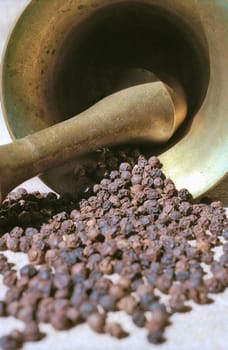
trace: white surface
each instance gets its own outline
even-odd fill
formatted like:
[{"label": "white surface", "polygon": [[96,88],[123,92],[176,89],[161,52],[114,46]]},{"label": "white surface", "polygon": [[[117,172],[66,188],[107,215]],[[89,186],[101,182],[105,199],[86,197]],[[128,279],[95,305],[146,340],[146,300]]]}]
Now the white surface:
[{"label": "white surface", "polygon": [[[112,338],[106,335],[98,335],[91,331],[87,325],[82,325],[66,332],[56,332],[49,326],[44,325],[43,330],[47,330],[49,334],[43,341],[36,343],[28,343],[24,346],[24,350],[46,350],[52,348],[56,350],[117,350],[150,350],[154,349],[165,350],[228,350],[228,289],[225,293],[212,297],[215,299],[215,303],[205,306],[194,305],[193,310],[187,314],[177,314],[172,317],[173,324],[167,328],[165,335],[169,340],[161,346],[153,346],[147,343],[145,339],[146,330],[139,330],[132,324],[128,316],[119,313],[112,316],[123,323],[125,329],[131,333],[131,336],[120,341]],[[0,0],[0,53],[1,55],[6,38],[15,19],[29,1],[27,0]],[[22,326],[22,323],[12,318],[0,318],[0,336],[13,329]],[[23,184],[23,186],[30,190],[34,189],[44,191],[48,189],[39,179],[36,178]],[[6,143],[10,142],[10,138],[3,121],[2,115],[0,109],[0,144]],[[18,267],[26,261],[25,254],[13,253],[7,253],[10,260],[16,262]],[[0,299],[4,294],[5,288],[2,284],[0,279]]]}]

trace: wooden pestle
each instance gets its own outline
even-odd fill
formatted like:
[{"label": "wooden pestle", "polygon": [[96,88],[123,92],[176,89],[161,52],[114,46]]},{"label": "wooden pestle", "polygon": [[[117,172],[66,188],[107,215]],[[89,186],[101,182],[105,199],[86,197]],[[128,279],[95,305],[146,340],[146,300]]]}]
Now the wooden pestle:
[{"label": "wooden pestle", "polygon": [[118,144],[130,141],[150,141],[157,144],[167,142],[184,119],[187,111],[187,105],[185,95],[181,87],[176,82],[169,86],[159,80],[155,82],[148,83],[135,86],[122,90],[103,99],[85,111],[72,118],[0,147],[0,203],[8,192],[21,183],[34,176],[43,173],[49,169],[60,165],[80,155],[97,149],[104,146]]}]

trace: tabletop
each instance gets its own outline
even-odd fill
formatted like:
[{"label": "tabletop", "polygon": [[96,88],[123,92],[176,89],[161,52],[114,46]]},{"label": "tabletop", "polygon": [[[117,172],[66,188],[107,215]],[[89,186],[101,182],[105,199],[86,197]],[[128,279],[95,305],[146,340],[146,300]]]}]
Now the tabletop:
[{"label": "tabletop", "polygon": [[[120,341],[112,338],[107,335],[98,335],[91,331],[87,325],[80,325],[68,331],[58,332],[54,331],[52,327],[48,325],[42,325],[42,329],[49,334],[45,339],[37,343],[28,343],[24,346],[23,350],[41,350],[53,348],[56,350],[72,350],[78,348],[81,350],[100,350],[104,349],[115,350],[115,349],[124,350],[131,348],[131,350],[145,350],[149,349],[170,350],[226,350],[228,342],[228,289],[224,293],[214,296],[213,294],[214,303],[205,306],[193,305],[193,309],[187,316],[184,314],[175,314],[172,318],[172,326],[167,328],[166,335],[168,341],[158,347],[150,345],[145,341],[145,331],[137,329],[130,321],[129,317],[120,313],[110,316],[125,324],[125,329],[130,332],[131,336]],[[17,17],[30,0],[0,0],[0,55],[2,52],[11,27]],[[223,201],[224,205],[228,208],[228,177],[207,194],[212,197]],[[16,327],[21,328],[23,324],[11,317],[5,319],[0,317],[0,336],[8,332]],[[38,189],[42,192],[46,192],[50,189],[38,178],[33,178],[22,185],[30,191]],[[10,136],[4,123],[2,113],[0,108],[0,144],[2,144],[10,142]],[[5,252],[11,262],[15,262],[19,269],[27,260],[25,254],[19,253]],[[0,300],[4,294],[6,289],[3,285],[0,276]]]}]

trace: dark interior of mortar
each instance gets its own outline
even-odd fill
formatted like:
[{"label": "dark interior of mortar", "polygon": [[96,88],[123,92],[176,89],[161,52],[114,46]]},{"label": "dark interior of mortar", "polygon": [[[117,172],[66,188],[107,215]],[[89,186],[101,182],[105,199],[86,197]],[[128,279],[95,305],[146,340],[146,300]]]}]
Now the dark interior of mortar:
[{"label": "dark interior of mortar", "polygon": [[125,3],[113,5],[98,10],[83,22],[80,27],[73,28],[61,48],[61,53],[56,63],[52,92],[52,102],[58,109],[58,117],[59,121],[66,119],[79,113],[92,105],[104,97],[118,90],[123,86],[132,85],[132,78],[128,82],[129,76],[128,72],[136,69],[138,75],[139,69],[150,71],[161,77],[165,74],[174,77],[181,83],[185,90],[188,101],[188,117],[181,129],[171,142],[176,142],[185,133],[189,126],[192,118],[201,105],[207,90],[209,75],[209,67],[208,54],[205,48],[205,43],[200,42],[199,27],[194,30],[175,15],[158,8],[137,2]]}]

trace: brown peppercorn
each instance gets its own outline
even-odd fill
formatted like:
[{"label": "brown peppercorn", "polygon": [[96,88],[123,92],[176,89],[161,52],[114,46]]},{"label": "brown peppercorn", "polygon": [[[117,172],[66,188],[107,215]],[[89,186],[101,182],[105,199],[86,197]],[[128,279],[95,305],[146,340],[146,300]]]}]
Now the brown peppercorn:
[{"label": "brown peppercorn", "polygon": [[49,322],[51,314],[53,313],[54,307],[54,301],[52,297],[46,297],[48,298],[43,298],[39,303],[37,313],[36,312],[37,319],[39,322],[43,322],[44,323]]},{"label": "brown peppercorn", "polygon": [[2,235],[4,236],[0,237],[0,251],[3,251],[7,249],[7,235]]},{"label": "brown peppercorn", "polygon": [[37,273],[37,270],[35,266],[30,264],[28,264],[24,266],[20,269],[20,273],[21,277],[26,277],[30,278],[34,277]]},{"label": "brown peppercorn", "polygon": [[144,327],[146,322],[146,320],[145,313],[143,311],[137,310],[133,312],[132,316],[132,320],[134,324],[138,327]]},{"label": "brown peppercorn", "polygon": [[161,309],[156,309],[152,311],[152,318],[153,322],[157,323],[161,328],[166,326],[167,325],[169,320],[169,316],[168,312],[164,309],[163,309],[159,308]]},{"label": "brown peppercorn", "polygon": [[53,283],[55,288],[59,289],[63,289],[68,288],[71,286],[71,279],[70,275],[63,273],[56,272],[54,276]]},{"label": "brown peppercorn", "polygon": [[20,308],[19,309],[17,313],[17,318],[26,323],[29,323],[33,321],[35,317],[35,309],[34,307],[30,305],[27,305]]},{"label": "brown peppercorn", "polygon": [[89,227],[87,231],[87,236],[89,240],[94,241],[97,239],[100,233],[98,228],[96,227]]},{"label": "brown peppercorn", "polygon": [[10,316],[16,317],[19,309],[20,305],[19,301],[15,301],[17,300],[13,301],[9,303],[6,304],[6,313],[9,317]]},{"label": "brown peppercorn", "polygon": [[69,307],[66,312],[66,315],[67,317],[72,323],[74,325],[80,322],[81,322],[82,318],[81,320],[81,315],[79,311],[79,310],[73,307]]},{"label": "brown peppercorn", "polygon": [[12,264],[8,263],[8,261],[6,257],[2,254],[0,254],[0,273],[3,274],[5,272],[10,270],[14,265],[15,264]]},{"label": "brown peppercorn", "polygon": [[88,325],[96,332],[99,333],[103,333],[106,319],[106,315],[104,314],[97,313],[93,313],[88,316],[87,321]]},{"label": "brown peppercorn", "polygon": [[8,304],[14,301],[17,301],[20,297],[23,291],[23,289],[15,286],[14,286],[7,290],[7,291],[5,295],[5,302]]},{"label": "brown peppercorn", "polygon": [[128,332],[125,331],[119,323],[115,322],[107,322],[105,326],[105,332],[109,334],[114,337],[119,338],[119,339],[124,338],[128,336]]},{"label": "brown peppercorn", "polygon": [[20,348],[24,340],[23,337],[23,332],[19,330],[15,329],[11,331],[10,336],[15,339],[18,343],[18,347]]},{"label": "brown peppercorn", "polygon": [[99,264],[99,271],[103,273],[104,274],[108,274],[106,275],[112,274],[113,270],[113,266],[111,257],[106,257],[102,259]]},{"label": "brown peppercorn", "polygon": [[142,296],[149,293],[153,293],[154,289],[151,285],[148,285],[142,284],[137,288],[136,292],[138,296]]},{"label": "brown peppercorn", "polygon": [[116,307],[116,305],[115,298],[109,295],[104,295],[99,299],[99,303],[106,312],[109,311],[114,311]]},{"label": "brown peppercorn", "polygon": [[152,333],[159,331],[163,329],[163,325],[158,322],[152,318],[152,319],[146,321],[145,326],[145,328],[150,332],[154,332]]},{"label": "brown peppercorn", "polygon": [[161,164],[158,158],[154,156],[150,157],[148,160],[148,164],[153,168],[161,168],[162,165]]},{"label": "brown peppercorn", "polygon": [[90,314],[97,312],[97,308],[93,303],[86,300],[82,302],[80,306],[80,313],[83,319],[87,319]]},{"label": "brown peppercorn", "polygon": [[117,284],[118,285],[122,288],[127,291],[128,290],[130,289],[131,284],[131,280],[128,278],[122,276],[118,279]]},{"label": "brown peppercorn", "polygon": [[64,234],[63,238],[66,244],[66,248],[68,249],[75,248],[76,244],[77,246],[78,237],[74,234],[76,233],[72,233],[67,235]]},{"label": "brown peppercorn", "polygon": [[158,330],[150,331],[149,332],[147,336],[147,339],[150,343],[155,344],[160,344],[164,342],[163,331],[159,329]]},{"label": "brown peppercorn", "polygon": [[19,251],[22,252],[27,253],[31,247],[31,241],[30,237],[24,236],[20,238],[19,247]]},{"label": "brown peppercorn", "polygon": [[120,310],[124,310],[127,314],[132,315],[135,310],[136,310],[138,303],[134,297],[132,296],[127,296],[120,299],[120,300],[117,305],[117,308]]},{"label": "brown peppercorn", "polygon": [[126,293],[123,288],[119,285],[113,284],[112,286],[111,284],[109,291],[109,295],[113,297],[116,300],[118,300],[124,297],[125,293]]},{"label": "brown peppercorn", "polygon": [[156,283],[156,287],[162,292],[166,294],[167,294],[172,284],[172,279],[171,277],[166,275],[163,275],[158,277]]},{"label": "brown peppercorn", "polygon": [[19,238],[22,237],[22,236],[24,232],[24,230],[20,227],[17,226],[13,228],[10,232],[10,236],[15,238]]},{"label": "brown peppercorn", "polygon": [[102,258],[100,254],[96,253],[95,253],[91,255],[90,255],[88,259],[86,267],[88,267],[89,270],[93,270],[98,268],[98,265]]},{"label": "brown peppercorn", "polygon": [[10,335],[6,335],[1,337],[0,338],[0,346],[2,350],[14,350],[18,349],[22,346],[22,342],[17,339],[14,337]]},{"label": "brown peppercorn", "polygon": [[53,304],[54,312],[66,311],[67,309],[70,305],[70,303],[68,299],[57,299],[55,300],[54,300]]},{"label": "brown peppercorn", "polygon": [[186,305],[185,304],[185,300],[180,299],[182,298],[175,297],[177,298],[173,297],[171,299],[170,297],[169,303],[171,310],[173,313],[176,312],[180,313],[184,312],[183,313],[188,311],[192,308]]},{"label": "brown peppercorn", "polygon": [[25,341],[37,341],[41,340],[44,336],[44,334],[40,332],[40,330],[38,324],[35,322],[30,322],[25,324],[25,327],[23,331],[23,337]]},{"label": "brown peppercorn", "polygon": [[53,327],[57,330],[65,330],[70,328],[72,324],[71,321],[66,315],[64,311],[60,311],[53,313],[50,317],[50,322]]},{"label": "brown peppercorn", "polygon": [[[111,322],[104,324],[109,313],[120,309],[131,315],[134,325],[148,329],[148,341],[155,344],[164,341],[163,332],[169,321],[169,313],[190,311],[186,301],[193,300],[201,305],[210,302],[208,293],[218,293],[228,287],[228,244],[220,241],[221,234],[226,240],[227,220],[224,209],[220,202],[192,204],[189,192],[185,189],[177,191],[173,182],[162,173],[160,161],[155,157],[147,159],[133,148],[120,148],[114,149],[103,149],[95,153],[90,165],[86,166],[82,164],[75,172],[78,190],[77,203],[69,194],[58,198],[53,194],[28,193],[24,191],[13,193],[5,200],[0,208],[0,225],[5,233],[0,239],[0,250],[22,251],[27,254],[31,263],[20,270],[20,278],[16,279],[16,273],[4,255],[0,253],[0,272],[9,288],[0,307],[0,315],[11,315],[33,325],[34,330],[28,330],[27,340],[36,340],[37,328],[36,322],[50,323],[57,329],[65,329],[85,321],[97,332],[106,332],[120,338],[126,335],[119,323]],[[223,252],[218,261],[214,261],[213,247],[222,246]],[[167,294],[167,306],[159,302],[157,290]],[[201,262],[210,265],[212,277],[206,278]],[[13,338],[21,339],[20,335],[12,334],[5,340],[8,345]],[[82,192],[86,198],[81,199]],[[94,186],[95,181],[101,182]]]},{"label": "brown peppercorn", "polygon": [[8,235],[7,238],[6,243],[7,249],[11,250],[12,251],[17,252],[19,247],[19,238]]},{"label": "brown peppercorn", "polygon": [[9,287],[11,287],[15,285],[17,281],[17,274],[15,270],[8,270],[10,271],[5,271],[3,275],[3,284]]},{"label": "brown peppercorn", "polygon": [[40,250],[37,248],[31,248],[28,252],[28,258],[30,262],[30,263],[37,264],[38,264],[38,265],[43,263],[44,261],[45,256],[44,252]]},{"label": "brown peppercorn", "polygon": [[48,250],[45,254],[45,262],[50,265],[52,265],[54,262],[58,257],[58,250],[56,249],[52,249]]}]

